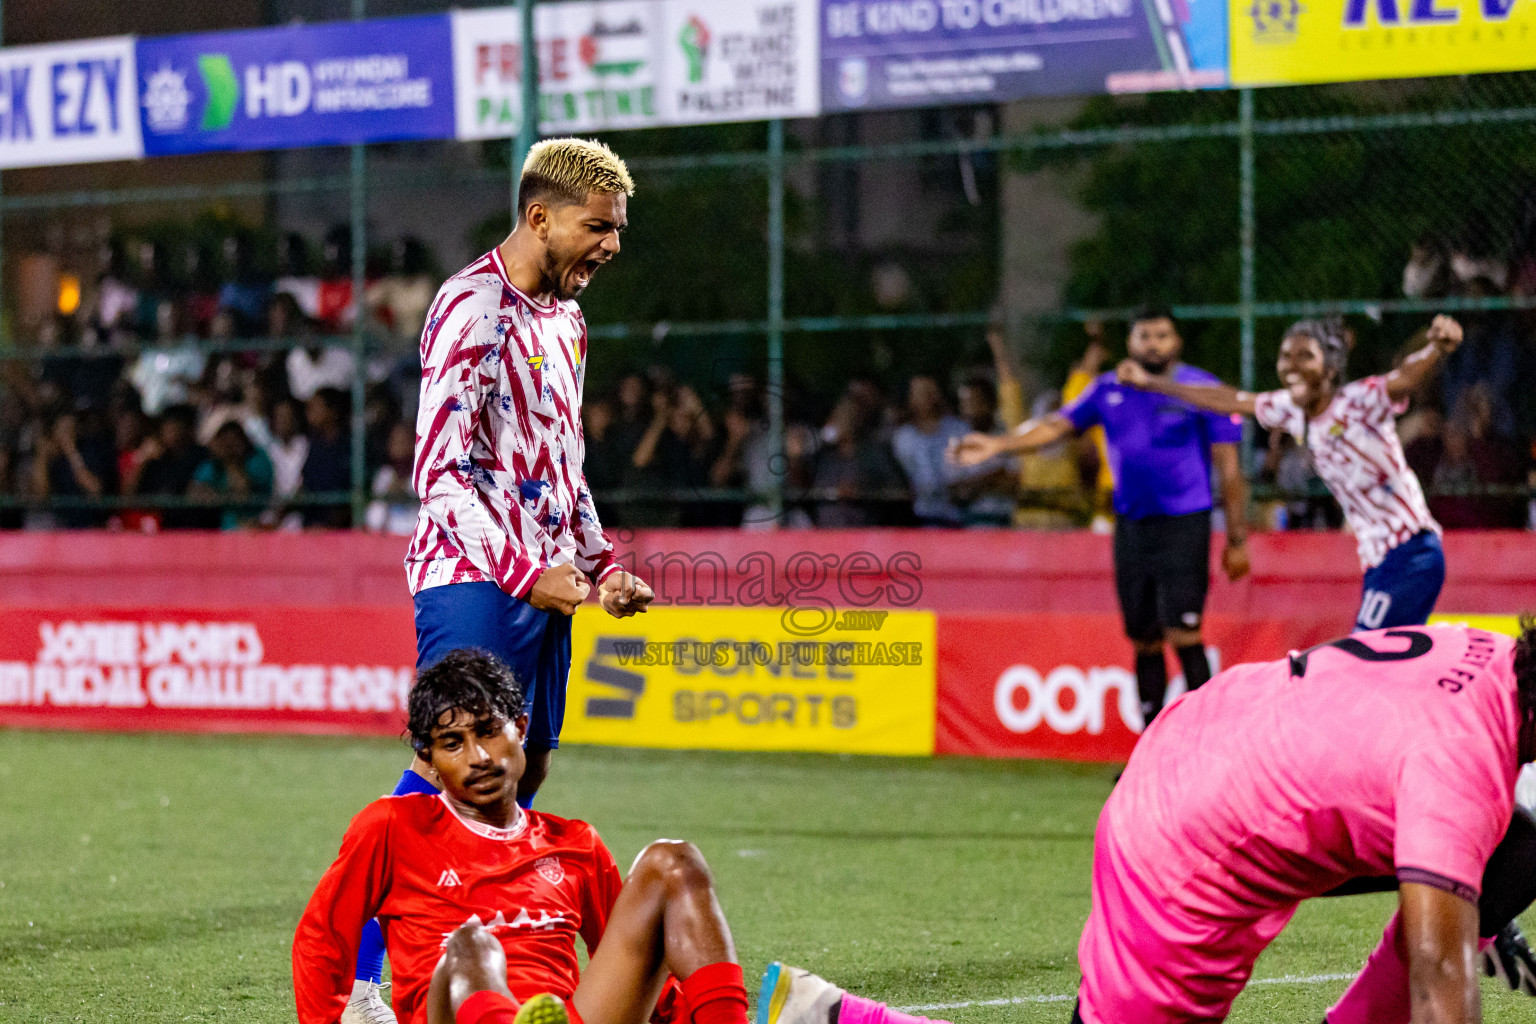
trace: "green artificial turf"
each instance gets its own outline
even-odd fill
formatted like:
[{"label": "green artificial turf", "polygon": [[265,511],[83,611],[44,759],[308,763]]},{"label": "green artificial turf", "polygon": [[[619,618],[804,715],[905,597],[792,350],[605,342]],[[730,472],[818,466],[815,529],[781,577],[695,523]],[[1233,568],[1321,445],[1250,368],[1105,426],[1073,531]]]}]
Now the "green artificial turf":
[{"label": "green artificial turf", "polygon": [[[692,839],[711,863],[751,984],[770,958],[812,968],[848,988],[902,1006],[1056,996],[1060,999],[931,1011],[958,1023],[1067,1021],[1076,980],[1075,943],[1087,910],[1092,829],[1114,769],[1041,763],[631,751],[587,747],[560,750],[539,807],[594,822],[623,866],[647,842],[660,836]],[[204,737],[3,732],[0,747],[0,1021],[292,1021],[288,944],[297,916],[355,810],[390,787],[407,760],[399,742],[344,738]],[[1366,896],[1309,903],[1259,964],[1256,979],[1304,979],[1254,986],[1239,1000],[1233,1021],[1316,1021],[1346,982],[1305,980],[1357,969],[1391,912],[1392,896]],[[1485,987],[1485,1016],[1490,1021],[1530,1021],[1536,1001]]]}]

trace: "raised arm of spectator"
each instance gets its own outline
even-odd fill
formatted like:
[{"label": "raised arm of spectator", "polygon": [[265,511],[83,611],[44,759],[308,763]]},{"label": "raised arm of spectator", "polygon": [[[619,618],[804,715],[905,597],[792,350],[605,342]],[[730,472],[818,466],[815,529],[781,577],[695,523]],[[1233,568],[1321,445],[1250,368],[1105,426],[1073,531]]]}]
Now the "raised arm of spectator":
[{"label": "raised arm of spectator", "polygon": [[1025,409],[1022,385],[1013,367],[1003,331],[1000,327],[992,326],[986,331],[986,338],[992,357],[997,383],[997,404],[999,417],[1010,430],[1017,429],[1025,420]]},{"label": "raised arm of spectator", "polygon": [[[475,476],[489,472],[476,463],[473,448],[480,411],[493,380],[481,373],[485,355],[498,347],[477,314],[462,312],[471,303],[461,302],[449,309],[423,339],[423,365],[427,378],[417,420],[417,437],[413,483],[424,513],[433,519],[454,542],[475,567],[513,596],[527,599],[544,570],[525,546],[525,540],[547,537],[547,532],[524,508],[517,495],[507,502],[488,503],[475,485]],[[446,295],[438,302],[449,304]]]},{"label": "raised arm of spectator", "polygon": [[1400,886],[1401,932],[1409,970],[1410,1021],[1414,1024],[1478,1024],[1482,1019],[1477,971],[1479,910],[1473,902],[1433,885],[1404,881]]},{"label": "raised arm of spectator", "polygon": [[725,442],[713,463],[710,472],[711,485],[718,488],[728,487],[741,477],[743,452],[752,432],[752,422],[742,413],[733,409],[725,412],[723,419]]},{"label": "raised arm of spectator", "polygon": [[1454,352],[1463,339],[1463,330],[1458,321],[1447,315],[1436,315],[1427,332],[1425,346],[1407,356],[1403,363],[1386,375],[1386,384],[1389,397],[1394,401],[1401,401],[1408,398],[1422,387],[1437,370],[1443,358]]},{"label": "raised arm of spectator", "polygon": [[659,389],[652,395],[653,411],[653,418],[637,445],[632,457],[632,463],[636,469],[647,469],[655,459],[660,440],[669,424],[672,406],[671,396]]},{"label": "raised arm of spectator", "polygon": [[86,464],[77,447],[74,417],[65,415],[56,420],[47,445],[39,444],[33,471],[33,490],[39,496],[47,496],[51,491],[49,468],[54,456],[63,457],[81,493],[93,498],[101,497],[105,492],[105,487],[100,477]]},{"label": "raised arm of spectator", "polygon": [[1222,414],[1254,415],[1256,396],[1224,385],[1192,385],[1177,382],[1166,376],[1152,374],[1134,360],[1126,359],[1117,366],[1116,375],[1119,383],[1140,389],[1167,395],[1199,408]]},{"label": "raised arm of spectator", "polygon": [[1105,336],[1105,330],[1103,322],[1097,319],[1091,319],[1084,322],[1083,329],[1088,342],[1078,360],[1072,367],[1072,372],[1075,376],[1079,374],[1092,378],[1100,372],[1109,354]]}]

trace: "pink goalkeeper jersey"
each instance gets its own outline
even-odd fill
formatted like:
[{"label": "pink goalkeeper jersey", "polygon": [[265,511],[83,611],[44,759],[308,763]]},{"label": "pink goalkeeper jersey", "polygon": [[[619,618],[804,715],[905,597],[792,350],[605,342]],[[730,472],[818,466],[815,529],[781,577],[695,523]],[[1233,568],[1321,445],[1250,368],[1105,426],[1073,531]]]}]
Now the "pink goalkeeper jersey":
[{"label": "pink goalkeeper jersey", "polygon": [[1510,823],[1517,772],[1519,713],[1509,637],[1447,624],[1361,633],[1275,662],[1237,666],[1169,706],[1143,735],[1101,815],[1096,838],[1092,910],[1080,943],[1083,1016],[1088,1023],[1222,1020],[1262,949],[1279,933],[1301,899],[1321,895],[1354,877],[1387,876],[1439,886],[1475,901],[1486,862]]},{"label": "pink goalkeeper jersey", "polygon": [[568,563],[599,579],[618,569],[611,545],[604,536],[582,471],[584,447],[580,413],[588,332],[575,302],[538,303],[511,286],[498,250],[493,250],[445,282],[430,309],[421,340],[422,375],[413,482],[423,508],[405,560],[412,593],[451,583],[493,581],[509,594],[526,598],[543,567]]}]

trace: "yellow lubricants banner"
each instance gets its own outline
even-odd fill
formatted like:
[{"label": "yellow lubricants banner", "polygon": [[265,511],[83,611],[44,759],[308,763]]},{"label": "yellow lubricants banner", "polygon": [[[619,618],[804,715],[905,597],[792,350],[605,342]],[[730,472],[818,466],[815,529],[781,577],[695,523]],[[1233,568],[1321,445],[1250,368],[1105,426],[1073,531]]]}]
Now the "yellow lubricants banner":
[{"label": "yellow lubricants banner", "polygon": [[1536,4],[1526,0],[1233,0],[1230,9],[1230,81],[1236,86],[1329,82],[1520,70],[1536,67]]},{"label": "yellow lubricants banner", "polygon": [[1516,637],[1520,636],[1519,619],[1514,615],[1495,615],[1477,614],[1469,615],[1450,613],[1435,613],[1429,619],[1430,624],[1450,624],[1463,625]]},{"label": "yellow lubricants banner", "polygon": [[932,612],[761,608],[654,608],[645,614],[619,621],[587,610],[574,618],[572,665],[562,737],[567,742],[643,747],[763,751],[802,751],[925,756],[933,753],[936,711],[935,616]]}]

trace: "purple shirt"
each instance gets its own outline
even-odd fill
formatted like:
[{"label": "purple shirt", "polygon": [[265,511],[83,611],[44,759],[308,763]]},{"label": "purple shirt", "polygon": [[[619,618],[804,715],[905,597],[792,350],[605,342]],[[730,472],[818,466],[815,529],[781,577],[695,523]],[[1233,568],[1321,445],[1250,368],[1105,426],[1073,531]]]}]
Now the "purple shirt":
[{"label": "purple shirt", "polygon": [[[1114,486],[1114,507],[1117,515],[1133,519],[1201,512],[1212,509],[1210,445],[1241,442],[1241,417],[1205,412],[1170,397],[1117,384],[1113,371],[1100,375],[1080,397],[1061,411],[1079,433],[1095,425],[1103,425]],[[1197,368],[1177,363],[1172,378],[1177,383],[1197,385],[1220,384],[1219,378]]]}]

